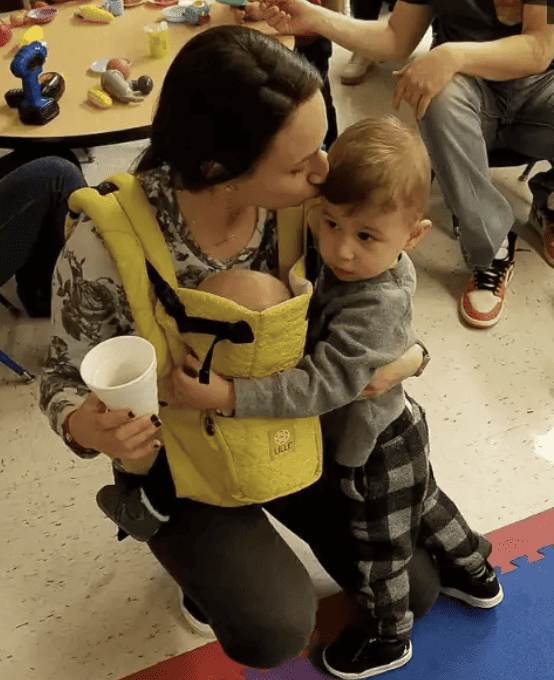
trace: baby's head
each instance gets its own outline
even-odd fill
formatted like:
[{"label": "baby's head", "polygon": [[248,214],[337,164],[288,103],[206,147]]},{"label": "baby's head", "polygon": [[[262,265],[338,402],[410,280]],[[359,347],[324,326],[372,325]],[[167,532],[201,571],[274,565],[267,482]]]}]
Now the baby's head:
[{"label": "baby's head", "polygon": [[209,276],[198,285],[198,289],[230,300],[253,311],[261,312],[291,298],[291,293],[285,284],[277,278],[268,274],[248,269],[231,269]]},{"label": "baby's head", "polygon": [[424,217],[431,181],[430,161],[423,142],[416,132],[393,116],[381,119],[367,118],[347,128],[329,149],[329,174],[321,189],[322,195],[321,217],[316,229],[319,249],[324,260],[339,280],[351,281],[373,278],[395,265],[401,251],[413,248],[422,238],[431,225]]}]

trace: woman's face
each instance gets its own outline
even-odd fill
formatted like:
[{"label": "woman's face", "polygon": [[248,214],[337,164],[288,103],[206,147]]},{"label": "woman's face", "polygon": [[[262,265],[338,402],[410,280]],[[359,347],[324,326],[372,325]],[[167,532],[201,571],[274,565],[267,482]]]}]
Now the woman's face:
[{"label": "woman's face", "polygon": [[296,206],[319,194],[319,185],[324,182],[329,170],[327,155],[321,148],[327,128],[327,121],[324,101],[320,90],[308,100],[298,107],[282,129],[278,132],[265,155],[259,162],[253,174],[234,182],[243,201],[248,204],[271,209]]}]

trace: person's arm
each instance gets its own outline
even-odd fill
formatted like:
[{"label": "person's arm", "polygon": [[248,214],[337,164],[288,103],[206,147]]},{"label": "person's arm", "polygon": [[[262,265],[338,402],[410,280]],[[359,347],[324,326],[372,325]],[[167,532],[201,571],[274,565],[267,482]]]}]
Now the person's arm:
[{"label": "person's arm", "polygon": [[319,34],[349,50],[373,61],[399,61],[407,58],[419,44],[431,22],[432,14],[428,5],[409,4],[398,0],[388,22],[360,20],[337,13],[310,3],[305,0],[275,0],[270,4],[264,5],[266,22],[284,34]]},{"label": "person's arm", "polygon": [[387,364],[376,369],[370,381],[361,394],[368,399],[375,399],[381,396],[392,388],[401,383],[406,379],[420,375],[420,370],[422,371],[429,359],[429,355],[422,345],[417,343],[412,345],[405,351],[403,355],[391,363]]},{"label": "person's arm", "polygon": [[501,81],[542,73],[547,69],[554,56],[554,25],[547,21],[547,5],[526,4],[523,8],[522,34],[484,43],[446,43],[440,47],[451,54],[455,62],[457,72],[490,80]]},{"label": "person's arm", "polygon": [[[363,301],[357,295],[350,305],[347,299],[328,325],[326,339],[318,342],[312,354],[305,356],[296,367],[262,378],[249,379],[235,378],[231,383],[212,372],[209,385],[201,385],[197,379],[179,370],[174,373],[175,396],[183,403],[192,408],[234,410],[236,417],[266,417],[295,418],[321,415],[352,402],[360,396],[377,368],[398,358],[409,340],[403,325],[398,322],[408,312],[410,301],[405,291],[398,289],[385,298],[368,291]],[[189,368],[198,369],[199,362],[191,358],[187,363]]]},{"label": "person's arm", "polygon": [[[68,241],[58,261],[53,279],[52,312],[52,333],[46,363],[41,373],[40,407],[47,417],[52,428],[58,435],[66,437],[66,441],[75,454],[83,458],[92,458],[102,452],[112,457],[127,458],[139,458],[152,454],[157,429],[147,416],[140,418],[131,417],[128,410],[120,409],[109,412],[84,384],[79,371],[80,363],[88,350],[103,340],[119,335],[133,333],[134,325],[118,273],[109,255],[93,228],[92,222],[80,222]],[[67,442],[68,432],[73,441]]]},{"label": "person's arm", "polygon": [[458,73],[495,81],[501,81],[524,77],[541,73],[546,70],[554,56],[554,25],[547,23],[547,6],[527,4],[523,9],[522,34],[484,42],[447,42],[420,56],[395,74],[399,81],[394,91],[393,102],[396,109],[404,100],[413,108],[417,118],[421,118],[425,113],[431,101],[451,80]]}]

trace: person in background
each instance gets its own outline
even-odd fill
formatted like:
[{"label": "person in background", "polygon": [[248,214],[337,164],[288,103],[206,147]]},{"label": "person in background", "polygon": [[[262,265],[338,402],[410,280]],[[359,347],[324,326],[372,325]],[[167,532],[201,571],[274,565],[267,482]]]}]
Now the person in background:
[{"label": "person in background", "polygon": [[[267,8],[266,20],[278,30],[290,34],[309,32],[318,33],[371,60],[396,62],[407,59],[414,51],[430,26],[434,27],[434,44],[431,50],[416,57],[393,75],[397,80],[392,103],[397,109],[404,100],[413,108],[439,184],[448,208],[458,218],[461,250],[471,275],[460,300],[460,315],[469,326],[488,329],[499,321],[505,305],[508,287],[513,275],[517,235],[513,229],[515,220],[511,204],[493,184],[488,161],[488,152],[497,148],[518,152],[529,158],[554,162],[554,136],[551,129],[554,116],[554,29],[547,0],[525,0],[478,2],[471,0],[397,0],[389,22],[363,21],[331,13],[304,0],[279,0]],[[534,175],[529,183],[533,198],[528,223],[540,233],[545,261],[554,268],[554,167]]]},{"label": "person in background", "polygon": [[[324,98],[327,113],[328,127],[323,143],[325,149],[329,148],[336,138],[338,133],[336,108],[333,101],[329,79],[329,63],[332,53],[332,42],[325,38],[317,35],[304,35],[295,37],[295,50],[304,55],[319,71],[323,80],[322,94]],[[264,12],[260,2],[254,1],[234,10],[239,20],[249,22],[260,21],[264,19]],[[341,12],[343,8],[343,0],[317,0],[318,3],[334,12]]]},{"label": "person in background", "polygon": [[[374,61],[367,59],[361,54],[356,52],[352,52],[351,57],[344,67],[341,73],[341,82],[346,85],[356,85],[362,82],[366,74],[374,68]],[[350,15],[357,19],[374,21],[378,19],[380,14],[383,3],[382,0],[350,0]],[[392,2],[388,3],[389,11],[393,9],[396,0]]]},{"label": "person in background", "polygon": [[8,155],[10,172],[0,179],[0,287],[15,274],[18,296],[30,317],[49,317],[51,310],[51,294],[52,276],[57,258],[64,245],[64,222],[68,211],[67,200],[71,193],[87,185],[77,163],[55,156],[49,156],[27,160],[22,156],[16,164]]}]

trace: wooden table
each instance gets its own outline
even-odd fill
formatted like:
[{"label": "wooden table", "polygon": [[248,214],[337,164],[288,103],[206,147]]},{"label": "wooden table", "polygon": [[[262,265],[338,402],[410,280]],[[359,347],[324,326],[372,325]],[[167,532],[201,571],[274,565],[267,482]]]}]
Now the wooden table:
[{"label": "wooden table", "polygon": [[[59,102],[60,114],[47,124],[34,126],[21,123],[17,109],[8,108],[3,95],[7,90],[21,87],[21,80],[11,73],[10,64],[16,51],[17,40],[25,27],[13,29],[12,41],[0,49],[0,148],[21,148],[40,143],[56,143],[75,148],[118,143],[148,138],[153,113],[167,69],[182,46],[197,33],[211,26],[236,23],[234,13],[229,6],[217,3],[211,4],[211,20],[201,27],[178,23],[169,23],[170,39],[170,52],[165,58],[155,59],[150,56],[147,37],[143,26],[162,20],[162,8],[147,4],[125,9],[125,13],[108,24],[97,24],[86,22],[73,15],[82,1],[56,5],[58,12],[54,21],[42,26],[48,46],[48,55],[42,71],[59,71],[65,79],[66,89]],[[115,101],[111,109],[101,110],[87,103],[87,91],[91,86],[100,84],[100,76],[89,72],[89,65],[99,58],[126,57],[131,61],[131,80],[147,74],[153,79],[154,89],[141,103],[126,104]],[[247,25],[274,36],[275,31],[263,22]],[[292,49],[293,37],[281,38]]]}]

